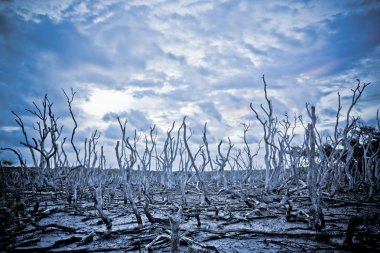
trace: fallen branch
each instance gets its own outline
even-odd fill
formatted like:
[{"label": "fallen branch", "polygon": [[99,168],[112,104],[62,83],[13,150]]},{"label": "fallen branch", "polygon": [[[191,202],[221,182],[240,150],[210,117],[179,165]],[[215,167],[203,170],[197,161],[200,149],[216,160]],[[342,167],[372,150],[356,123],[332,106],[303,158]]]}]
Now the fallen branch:
[{"label": "fallen branch", "polygon": [[71,244],[77,242],[78,242],[83,239],[82,238],[77,236],[72,236],[67,238],[55,241],[52,245],[44,247],[37,247],[29,248],[31,247],[21,248],[16,248],[12,251],[15,252],[45,252],[53,249],[58,248],[62,246]]},{"label": "fallen branch", "polygon": [[[169,241],[170,241],[171,237],[168,235],[160,235],[155,238],[155,239],[145,246],[146,251],[147,250],[151,250],[151,248],[155,245],[160,244],[164,242],[166,240]],[[164,240],[162,239],[166,239]]]},{"label": "fallen branch", "polygon": [[93,237],[94,237],[96,233],[95,232],[91,232],[90,234],[83,238],[82,239],[78,244],[78,246],[85,245],[91,243],[93,241]]},{"label": "fallen branch", "polygon": [[73,228],[57,224],[49,224],[41,226],[36,224],[33,224],[36,228],[13,233],[12,236],[13,237],[18,237],[16,236],[32,233],[39,231],[43,231],[48,228],[55,228],[63,230],[64,232],[73,233],[77,231],[75,228]]},{"label": "fallen branch", "polygon": [[147,200],[146,199],[143,210],[146,216],[150,223],[154,224],[157,223],[167,226],[171,224],[170,223],[169,220],[165,219],[157,218],[153,217],[149,210],[149,204]]},{"label": "fallen branch", "polygon": [[193,244],[198,246],[202,248],[204,250],[211,250],[215,252],[219,253],[219,251],[215,246],[207,245],[197,242],[187,237],[183,237],[185,236],[181,237],[181,240],[185,241],[189,244]]}]

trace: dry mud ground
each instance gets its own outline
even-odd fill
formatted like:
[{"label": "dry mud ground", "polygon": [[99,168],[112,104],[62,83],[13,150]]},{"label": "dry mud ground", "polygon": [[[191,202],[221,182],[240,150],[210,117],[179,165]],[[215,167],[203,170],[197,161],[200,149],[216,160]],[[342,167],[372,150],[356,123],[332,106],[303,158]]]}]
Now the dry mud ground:
[{"label": "dry mud ground", "polygon": [[[377,215],[380,211],[379,196],[370,201],[366,200],[359,194],[338,194],[333,197],[324,197],[323,210],[326,223],[326,227],[320,232],[310,229],[308,222],[308,212],[310,203],[305,189],[291,195],[288,202],[283,193],[263,194],[261,190],[253,188],[235,189],[235,192],[243,192],[248,196],[249,204],[230,192],[226,192],[216,187],[210,193],[211,205],[204,202],[199,191],[194,187],[188,187],[187,196],[187,205],[183,207],[183,218],[180,226],[181,240],[181,252],[300,252],[304,251],[341,252],[363,251],[368,252],[380,252],[380,223]],[[21,203],[15,204],[12,195],[3,192],[1,202],[1,223],[0,252],[170,252],[170,226],[163,223],[150,224],[143,212],[144,198],[135,198],[143,219],[143,229],[138,227],[129,203],[125,204],[120,192],[110,201],[106,193],[104,199],[104,211],[112,220],[112,229],[108,230],[94,209],[94,203],[90,194],[82,196],[76,209],[68,203],[63,192],[42,192],[38,193],[21,192]],[[178,209],[178,205],[172,203],[182,203],[179,188],[169,191],[158,188],[151,190],[151,203],[148,208],[154,217],[166,220],[169,215],[174,215]],[[350,219],[355,226],[352,245],[344,245],[347,227]],[[294,209],[287,213],[290,204]],[[40,206],[35,206],[38,200]]]}]

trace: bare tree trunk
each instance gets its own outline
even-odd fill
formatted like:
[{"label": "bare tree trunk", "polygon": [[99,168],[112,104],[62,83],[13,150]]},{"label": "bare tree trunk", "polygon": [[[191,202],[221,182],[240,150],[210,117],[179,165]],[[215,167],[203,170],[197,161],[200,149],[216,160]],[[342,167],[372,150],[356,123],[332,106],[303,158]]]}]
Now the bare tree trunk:
[{"label": "bare tree trunk", "polygon": [[180,224],[182,219],[182,207],[180,207],[176,215],[177,216],[169,216],[170,225],[171,233],[171,253],[177,253],[181,251],[179,249],[180,245],[180,236],[179,232],[180,228]]},{"label": "bare tree trunk", "polygon": [[309,194],[310,199],[312,204],[311,209],[312,219],[310,222],[312,227],[317,230],[320,230],[325,227],[325,223],[323,214],[321,206],[321,199],[322,195],[321,186],[318,179],[318,167],[315,161],[316,157],[316,144],[315,127],[316,123],[315,106],[311,106],[311,112],[307,107],[309,115],[313,123],[309,123],[307,131],[309,143],[309,167],[308,172],[307,179]]},{"label": "bare tree trunk", "polygon": [[143,224],[140,212],[137,207],[135,202],[134,199],[130,183],[128,182],[125,187],[126,187],[126,190],[129,202],[130,202],[132,210],[136,218],[137,222],[138,225],[140,229],[143,227]]},{"label": "bare tree trunk", "polygon": [[34,167],[37,168],[38,166],[35,156],[34,150],[30,147],[30,143],[28,137],[27,132],[26,132],[24,124],[20,116],[14,112],[12,110],[12,114],[16,116],[17,119],[15,119],[16,123],[20,126],[23,134],[24,135],[25,143],[29,146],[29,150],[31,154],[33,162]]},{"label": "bare tree trunk", "polygon": [[[137,151],[136,149],[137,137],[135,132],[134,142],[132,146],[130,143],[128,138],[129,137],[125,138],[126,132],[126,125],[127,121],[121,122],[118,117],[118,120],[122,133],[123,138],[121,148],[121,155],[119,151],[119,146],[120,142],[118,140],[115,148],[116,156],[119,167],[121,174],[121,179],[124,185],[123,190],[131,205],[132,210],[136,218],[139,228],[143,227],[142,219],[139,211],[134,200],[132,186],[130,176],[131,178],[132,169],[137,160]],[[130,153],[129,158],[126,158],[126,152],[124,148],[128,149]],[[124,163],[121,161],[124,160]]]},{"label": "bare tree trunk", "polygon": [[267,103],[267,109],[261,103],[260,107],[266,116],[263,117],[259,115],[256,109],[254,109],[252,103],[250,105],[251,110],[255,113],[256,119],[259,121],[263,128],[264,134],[264,140],[265,154],[264,158],[265,162],[265,190],[267,191],[271,189],[271,170],[273,170],[273,167],[271,163],[271,159],[273,158],[273,154],[275,146],[274,141],[274,134],[276,134],[276,129],[277,119],[273,115],[273,110],[272,101],[268,98],[267,85],[263,74],[262,78],[264,85],[264,91],[265,99]]},{"label": "bare tree trunk", "polygon": [[97,210],[100,217],[106,225],[107,230],[111,230],[112,226],[112,219],[110,218],[106,215],[105,214],[103,210],[103,201],[102,192],[102,188],[101,183],[99,186],[95,188],[95,209]]},{"label": "bare tree trunk", "polygon": [[77,122],[75,118],[74,114],[72,110],[72,103],[74,99],[76,93],[71,87],[71,97],[69,97],[65,91],[65,90],[62,89],[62,90],[66,97],[69,108],[70,114],[74,123],[74,127],[72,131],[71,138],[70,140],[73,148],[76,155],[77,163],[80,165],[82,165],[79,158],[79,152],[76,147],[74,143],[74,138],[76,130],[78,126]]},{"label": "bare tree trunk", "polygon": [[203,193],[205,201],[209,204],[211,204],[211,203],[207,196],[207,192],[205,184],[200,174],[199,169],[195,162],[195,159],[192,153],[188,144],[188,139],[186,136],[186,130],[187,128],[185,120],[186,120],[186,116],[183,120],[183,125],[182,123],[183,129],[183,138],[185,147],[188,153],[189,159],[190,157],[191,166],[194,168],[196,176],[200,184],[201,189]]}]

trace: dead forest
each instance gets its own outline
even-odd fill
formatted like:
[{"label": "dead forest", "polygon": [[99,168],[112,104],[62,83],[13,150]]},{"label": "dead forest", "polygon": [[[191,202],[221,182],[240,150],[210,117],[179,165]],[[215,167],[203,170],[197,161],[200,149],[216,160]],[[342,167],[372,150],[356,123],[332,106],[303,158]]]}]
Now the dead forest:
[{"label": "dead forest", "polygon": [[[34,126],[27,126],[18,112],[12,112],[23,136],[19,145],[29,152],[28,157],[15,148],[1,147],[1,151],[13,153],[20,163],[15,166],[0,165],[0,251],[11,252],[226,252],[332,251],[343,252],[357,251],[378,252],[380,248],[380,147],[380,123],[378,110],[376,126],[368,126],[352,113],[369,83],[358,82],[351,91],[351,104],[344,109],[338,92],[335,124],[329,135],[321,134],[318,124],[318,108],[306,103],[307,116],[275,115],[267,84],[263,75],[263,93],[266,103],[257,106],[251,103],[250,108],[263,133],[259,148],[251,146],[246,136],[253,129],[251,124],[243,124],[243,146],[235,146],[228,137],[215,144],[209,145],[207,123],[203,128],[201,145],[193,144],[191,126],[184,117],[181,123],[174,122],[166,132],[160,132],[153,125],[148,133],[127,136],[128,119],[117,118],[121,137],[113,146],[118,168],[109,168],[103,147],[99,141],[100,132],[95,131],[83,141],[77,139],[76,133],[79,123],[75,114],[75,90],[63,91],[74,127],[70,136],[63,136],[63,126],[54,111],[53,103],[46,94],[41,103],[34,103],[28,111],[35,119]],[[304,131],[301,142],[296,141],[295,128],[301,125]],[[258,167],[255,162],[260,151],[263,155],[263,167]],[[159,141],[158,135],[164,135],[164,142]]]}]

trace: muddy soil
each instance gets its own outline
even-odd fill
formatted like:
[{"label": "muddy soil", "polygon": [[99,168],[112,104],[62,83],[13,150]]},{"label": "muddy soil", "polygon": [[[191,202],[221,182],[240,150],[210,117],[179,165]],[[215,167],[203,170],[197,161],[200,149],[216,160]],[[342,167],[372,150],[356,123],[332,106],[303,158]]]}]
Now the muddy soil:
[{"label": "muddy soil", "polygon": [[[323,208],[325,227],[319,231],[311,230],[310,225],[309,200],[305,189],[294,192],[288,196],[285,192],[268,194],[254,188],[236,188],[231,191],[226,191],[216,187],[208,194],[211,204],[207,204],[196,187],[189,186],[186,195],[186,205],[182,205],[183,201],[179,189],[166,190],[159,188],[150,190],[150,203],[148,209],[155,218],[161,218],[162,222],[150,223],[143,211],[147,200],[142,196],[136,196],[136,203],[143,219],[143,227],[139,229],[129,203],[125,203],[120,191],[116,191],[116,195],[112,197],[106,191],[104,195],[104,212],[112,221],[112,228],[108,230],[94,207],[94,201],[90,193],[80,196],[76,207],[68,203],[65,192],[41,192],[21,191],[17,201],[12,193],[2,192],[1,207],[1,231],[0,250],[7,252],[157,252],[170,252],[170,238],[171,234],[168,216],[176,214],[181,203],[183,212],[180,228],[181,242],[181,252],[292,252],[310,251],[345,252],[355,251],[380,252],[380,196],[369,201],[357,194],[340,193],[332,197],[326,195],[323,199]],[[235,193],[243,193],[247,199],[240,198]]]}]

